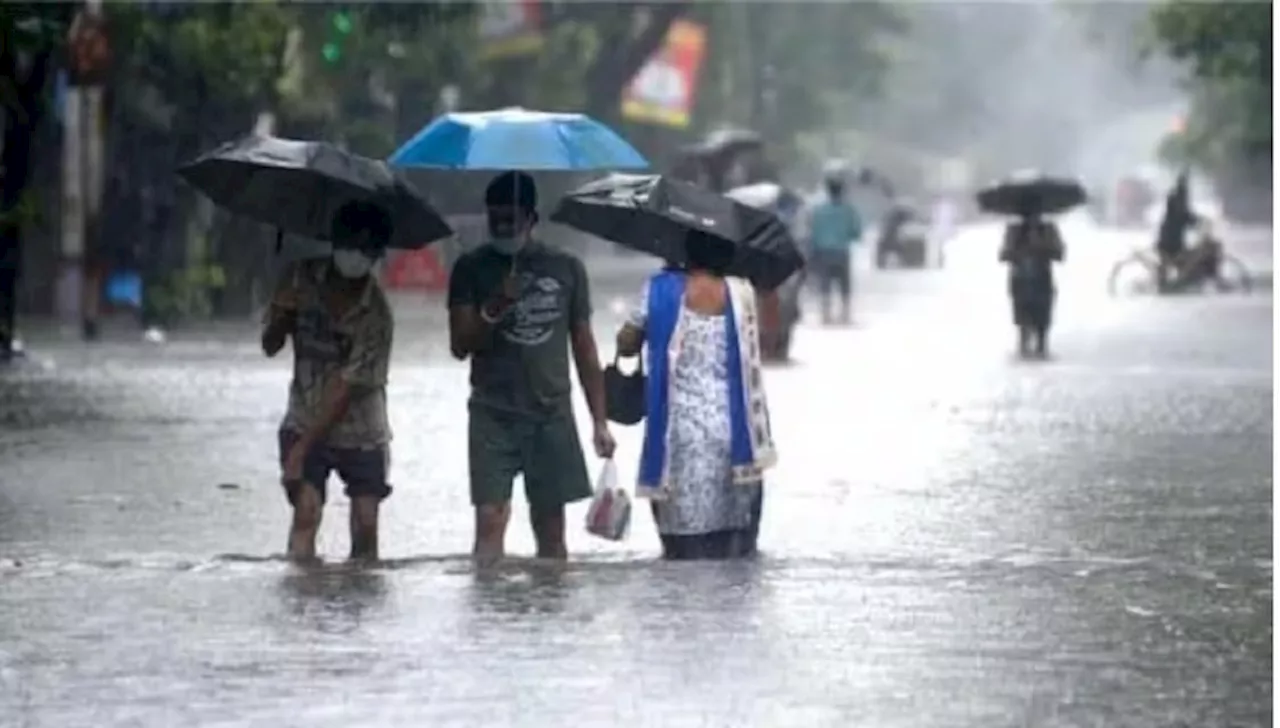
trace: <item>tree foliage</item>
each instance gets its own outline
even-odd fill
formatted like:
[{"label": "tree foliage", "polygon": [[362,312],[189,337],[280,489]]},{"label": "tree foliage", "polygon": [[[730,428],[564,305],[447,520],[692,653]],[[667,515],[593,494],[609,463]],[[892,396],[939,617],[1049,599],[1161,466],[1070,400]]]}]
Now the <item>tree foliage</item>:
[{"label": "tree foliage", "polygon": [[729,3],[705,2],[699,5],[699,18],[709,25],[708,58],[700,89],[696,123],[703,131],[726,125],[756,128],[766,135],[780,160],[796,152],[793,142],[803,134],[833,126],[851,126],[862,111],[879,99],[892,57],[891,43],[907,29],[902,13],[882,2],[810,3],[799,5],[780,3]]},{"label": "tree foliage", "polygon": [[1179,160],[1199,163],[1216,172],[1270,155],[1272,148],[1272,8],[1270,3],[1202,3],[1174,0],[1160,4],[1152,11],[1150,28],[1154,45],[1189,68],[1192,109],[1184,131],[1167,144],[1166,151]]}]

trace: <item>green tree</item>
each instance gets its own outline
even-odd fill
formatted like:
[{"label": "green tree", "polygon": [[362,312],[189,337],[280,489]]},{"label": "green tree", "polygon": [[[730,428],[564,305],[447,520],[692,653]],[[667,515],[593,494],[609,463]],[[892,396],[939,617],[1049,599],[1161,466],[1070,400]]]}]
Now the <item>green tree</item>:
[{"label": "green tree", "polygon": [[1183,131],[1166,141],[1165,151],[1175,161],[1198,164],[1214,175],[1227,190],[1226,199],[1238,199],[1243,195],[1230,193],[1232,187],[1248,190],[1267,189],[1256,201],[1259,209],[1241,212],[1269,216],[1272,139],[1272,7],[1270,3],[1199,3],[1176,0],[1157,5],[1151,12],[1151,40],[1154,46],[1187,65],[1190,75],[1188,86],[1192,94],[1191,112]]},{"label": "green tree", "polygon": [[466,83],[473,73],[474,7],[472,3],[411,3],[356,4],[307,3],[296,18],[299,41],[294,66],[282,88],[286,116],[308,136],[319,136],[344,142],[354,151],[378,158],[387,155],[412,124],[425,123],[435,112],[435,100],[445,83]]},{"label": "green tree", "polygon": [[11,358],[15,333],[16,294],[23,252],[23,227],[29,215],[23,213],[31,208],[29,186],[35,135],[46,112],[46,92],[55,68],[55,58],[62,45],[70,19],[70,5],[39,3],[7,2],[0,5],[0,115],[3,121],[3,135],[0,139],[0,363]]}]

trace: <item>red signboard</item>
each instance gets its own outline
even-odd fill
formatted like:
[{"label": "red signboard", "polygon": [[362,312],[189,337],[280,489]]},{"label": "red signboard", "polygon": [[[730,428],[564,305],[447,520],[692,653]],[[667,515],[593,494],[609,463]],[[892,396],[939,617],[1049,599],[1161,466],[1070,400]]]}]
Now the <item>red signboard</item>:
[{"label": "red signboard", "polygon": [[430,248],[424,248],[419,250],[405,251],[397,251],[389,255],[383,284],[390,290],[409,290],[442,291],[447,288],[447,272],[435,251]]}]

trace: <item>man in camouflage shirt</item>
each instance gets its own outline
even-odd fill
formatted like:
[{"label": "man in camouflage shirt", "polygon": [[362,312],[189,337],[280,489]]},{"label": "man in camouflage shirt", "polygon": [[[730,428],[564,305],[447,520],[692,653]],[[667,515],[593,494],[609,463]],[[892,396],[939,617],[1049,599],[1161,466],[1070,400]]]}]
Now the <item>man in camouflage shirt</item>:
[{"label": "man in camouflage shirt", "polygon": [[378,512],[381,501],[392,492],[388,481],[390,432],[385,395],[394,323],[388,302],[371,270],[390,236],[390,220],[380,208],[356,202],[342,208],[335,217],[334,252],[330,259],[305,261],[288,270],[271,302],[262,336],[264,354],[274,357],[291,335],[294,349],[294,370],[286,413],[278,435],[285,492],[294,511],[287,548],[290,558],[304,560],[315,558],[315,544],[330,473],[335,471],[346,486],[345,493],[350,499],[351,558],[376,559],[378,554]]}]

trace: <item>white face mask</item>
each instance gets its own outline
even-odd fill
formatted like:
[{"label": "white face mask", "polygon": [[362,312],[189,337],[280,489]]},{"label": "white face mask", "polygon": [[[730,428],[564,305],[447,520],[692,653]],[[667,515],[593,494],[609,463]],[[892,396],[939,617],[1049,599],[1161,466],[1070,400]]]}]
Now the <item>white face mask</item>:
[{"label": "white face mask", "polygon": [[341,276],[350,279],[357,279],[368,275],[374,266],[374,260],[358,250],[338,249],[333,252],[333,262],[336,269]]}]

